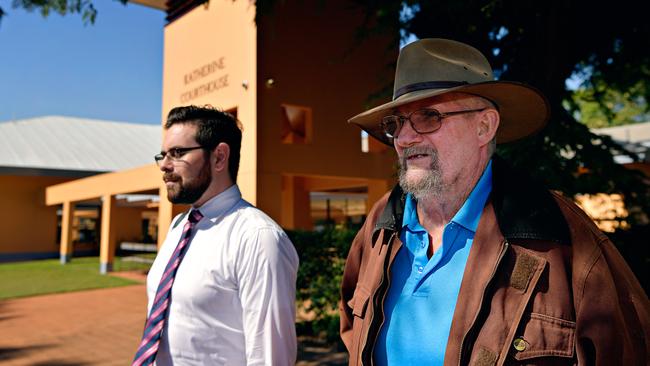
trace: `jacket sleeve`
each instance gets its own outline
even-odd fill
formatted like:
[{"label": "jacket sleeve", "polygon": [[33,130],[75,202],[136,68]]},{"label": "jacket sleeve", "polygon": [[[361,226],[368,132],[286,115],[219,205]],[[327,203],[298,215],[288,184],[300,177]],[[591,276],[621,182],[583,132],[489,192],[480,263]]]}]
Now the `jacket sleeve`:
[{"label": "jacket sleeve", "polygon": [[650,324],[649,317],[650,305],[647,296],[634,275],[610,240],[601,233],[600,244],[588,259],[588,264],[582,288],[582,295],[576,303],[576,353],[579,365],[649,365]]}]

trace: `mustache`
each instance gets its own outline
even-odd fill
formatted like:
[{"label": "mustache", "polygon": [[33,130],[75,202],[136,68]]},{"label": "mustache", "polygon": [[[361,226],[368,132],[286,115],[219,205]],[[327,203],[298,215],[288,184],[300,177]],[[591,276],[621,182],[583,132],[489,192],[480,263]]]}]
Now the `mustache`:
[{"label": "mustache", "polygon": [[432,165],[438,165],[438,155],[437,150],[429,146],[410,146],[412,147],[407,147],[403,149],[402,155],[399,160],[399,164],[402,169],[407,169],[408,162],[408,157],[420,154],[429,155],[432,160]]},{"label": "mustache", "polygon": [[166,182],[172,182],[179,181],[181,177],[176,174],[167,172],[163,174],[163,181]]},{"label": "mustache", "polygon": [[431,147],[425,146],[413,146],[411,147],[407,147],[403,149],[403,156],[406,157],[414,155],[421,154],[436,155],[437,151]]}]

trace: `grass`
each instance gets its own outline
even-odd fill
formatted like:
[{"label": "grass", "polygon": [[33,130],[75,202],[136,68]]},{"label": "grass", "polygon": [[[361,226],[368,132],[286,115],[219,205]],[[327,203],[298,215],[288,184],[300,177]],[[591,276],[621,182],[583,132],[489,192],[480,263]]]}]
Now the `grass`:
[{"label": "grass", "polygon": [[[136,281],[99,274],[99,257],[82,257],[80,258],[73,258],[71,262],[65,265],[61,265],[58,259],[0,264],[0,300],[14,298],[91,289],[115,287],[129,285],[137,283]],[[114,268],[118,269],[132,269],[133,263],[126,264],[116,258]]]}]

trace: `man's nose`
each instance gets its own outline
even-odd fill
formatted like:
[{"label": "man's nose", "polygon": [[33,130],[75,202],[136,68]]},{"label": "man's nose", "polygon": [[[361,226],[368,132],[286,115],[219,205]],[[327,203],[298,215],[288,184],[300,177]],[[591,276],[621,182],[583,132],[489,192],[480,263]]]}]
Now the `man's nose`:
[{"label": "man's nose", "polygon": [[173,170],[173,165],[171,159],[167,157],[169,156],[164,156],[162,160],[159,161],[159,169],[163,172],[168,172]]},{"label": "man's nose", "polygon": [[422,135],[414,130],[410,122],[411,121],[406,120],[403,124],[395,141],[397,145],[406,147],[412,145],[417,142],[421,141]]}]

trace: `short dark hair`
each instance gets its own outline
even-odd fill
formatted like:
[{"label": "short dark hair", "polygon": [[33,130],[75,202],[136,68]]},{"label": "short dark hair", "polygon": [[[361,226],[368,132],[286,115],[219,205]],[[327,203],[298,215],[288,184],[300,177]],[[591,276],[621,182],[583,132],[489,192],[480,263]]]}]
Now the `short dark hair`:
[{"label": "short dark hair", "polygon": [[169,113],[165,125],[165,130],[176,124],[182,124],[187,123],[197,125],[197,132],[195,138],[196,142],[210,152],[214,150],[219,143],[225,143],[229,146],[230,150],[228,165],[228,169],[231,180],[236,183],[240,160],[240,154],[242,135],[242,130],[241,125],[234,116],[228,113],[209,106],[200,107],[192,105],[173,108]]}]

